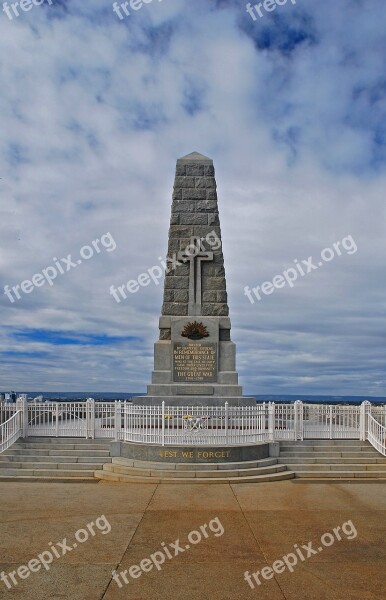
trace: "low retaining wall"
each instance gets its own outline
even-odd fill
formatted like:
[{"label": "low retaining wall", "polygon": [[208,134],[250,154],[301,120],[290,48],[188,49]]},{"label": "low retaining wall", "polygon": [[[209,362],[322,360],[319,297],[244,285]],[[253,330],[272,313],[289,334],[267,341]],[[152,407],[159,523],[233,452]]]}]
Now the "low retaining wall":
[{"label": "low retaining wall", "polygon": [[264,459],[270,456],[277,456],[276,452],[278,444],[273,444],[265,443],[242,446],[215,447],[203,446],[187,447],[189,446],[160,446],[126,442],[113,442],[111,445],[111,456],[115,457],[120,456],[124,458],[154,462],[189,463],[217,463],[238,462]]}]

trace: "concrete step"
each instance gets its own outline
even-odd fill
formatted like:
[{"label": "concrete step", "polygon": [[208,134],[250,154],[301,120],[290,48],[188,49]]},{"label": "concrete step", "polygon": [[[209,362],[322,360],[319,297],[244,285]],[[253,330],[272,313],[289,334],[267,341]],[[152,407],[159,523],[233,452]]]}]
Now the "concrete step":
[{"label": "concrete step", "polygon": [[182,470],[187,471],[191,470],[195,471],[200,470],[235,470],[249,468],[255,468],[266,467],[274,465],[278,462],[276,458],[268,458],[259,460],[228,463],[177,463],[155,462],[143,461],[127,459],[122,457],[112,457],[112,463],[118,465],[129,467],[157,470],[162,470],[173,471]]},{"label": "concrete step", "polygon": [[17,443],[37,443],[60,444],[97,444],[110,445],[112,439],[97,438],[97,439],[84,438],[74,437],[54,437],[35,436],[31,437],[25,438],[20,438]]},{"label": "concrete step", "polygon": [[5,462],[23,462],[27,463],[32,462],[39,463],[37,462],[56,463],[70,463],[72,464],[88,462],[103,464],[112,460],[109,456],[101,456],[97,457],[93,456],[63,456],[33,455],[5,455],[0,453],[0,470]]},{"label": "concrete step", "polygon": [[35,476],[21,476],[3,475],[0,470],[0,482],[5,482],[32,483],[36,482],[47,483],[98,483],[98,480],[93,477],[70,477],[60,476],[56,477],[42,476],[39,475]]},{"label": "concrete step", "polygon": [[297,478],[293,479],[294,483],[302,485],[304,483],[324,483],[322,484],[348,483],[353,484],[351,483],[380,484],[386,484],[386,478],[380,477],[376,478],[348,477],[337,477],[321,478],[317,475],[301,478]]},{"label": "concrete step", "polygon": [[44,481],[73,482],[95,481],[94,473],[102,470],[104,465],[111,462],[110,451],[110,444],[103,441],[72,438],[28,438],[28,440],[20,440],[0,455],[0,481]]},{"label": "concrete step", "polygon": [[21,448],[29,450],[33,449],[64,450],[101,450],[109,452],[111,446],[107,444],[92,444],[88,443],[80,444],[65,444],[43,443],[18,443],[11,447],[16,449]]},{"label": "concrete step", "polygon": [[386,465],[376,464],[360,464],[362,465],[354,464],[350,465],[336,464],[297,464],[287,463],[287,467],[297,473],[301,471],[339,471],[343,472],[364,471],[370,471],[385,472],[386,477]]},{"label": "concrete step", "polygon": [[74,470],[56,469],[49,468],[45,469],[39,467],[38,469],[24,469],[6,468],[0,470],[0,477],[11,476],[41,476],[54,478],[57,477],[80,477],[85,478],[89,477],[93,478],[94,476],[95,470],[93,469]]},{"label": "concrete step", "polygon": [[313,452],[317,453],[334,452],[374,452],[378,452],[371,446],[366,445],[364,446],[338,445],[324,446],[313,446],[309,445],[305,446],[300,445],[296,446],[295,445],[291,446],[280,446],[280,452],[289,452],[306,453]]},{"label": "concrete step", "polygon": [[103,467],[103,471],[120,475],[135,476],[157,478],[190,478],[194,479],[199,478],[215,478],[246,477],[260,475],[266,475],[281,472],[286,472],[286,465],[276,465],[268,467],[250,468],[235,470],[231,469],[225,470],[201,470],[197,465],[195,471],[191,470],[175,470],[143,469],[124,466],[120,466],[115,464],[110,464]]},{"label": "concrete step", "polygon": [[300,446],[298,445],[305,446],[309,445],[313,446],[344,445],[366,446],[371,447],[371,444],[367,441],[363,441],[355,439],[307,439],[297,441],[291,440],[282,440],[280,443],[281,446]]},{"label": "concrete step", "polygon": [[350,458],[336,457],[332,458],[316,457],[311,458],[302,456],[280,457],[277,459],[279,464],[325,464],[386,464],[386,457],[382,457],[379,453],[378,455],[379,457]]},{"label": "concrete step", "polygon": [[381,456],[377,451],[371,452],[346,452],[344,451],[316,453],[311,451],[312,452],[304,452],[299,453],[295,451],[289,452],[281,452],[280,455],[281,458],[286,458],[290,459],[291,457],[296,458],[300,457],[301,458],[352,458],[356,459],[363,458],[375,458]]},{"label": "concrete step", "polygon": [[14,461],[10,462],[1,463],[0,468],[0,473],[4,472],[7,469],[17,469],[28,470],[42,469],[75,470],[73,471],[82,470],[93,470],[102,469],[105,463],[90,462],[84,463],[79,463],[75,462],[71,463],[39,462],[18,462]]},{"label": "concrete step", "polygon": [[278,459],[278,464],[285,464],[289,470],[295,473],[296,479],[305,479],[314,481],[333,480],[339,481],[344,480],[386,480],[386,457],[384,457],[372,447],[370,443],[357,440],[305,440],[301,442],[283,442],[280,446],[280,455]]},{"label": "concrete step", "polygon": [[359,479],[357,478],[366,479],[377,479],[386,480],[386,473],[383,471],[372,471],[354,470],[349,472],[347,471],[299,471],[297,470],[295,474],[296,478],[302,478],[313,479],[317,478],[326,479]]},{"label": "concrete step", "polygon": [[[109,456],[110,454],[108,450],[87,449],[81,450],[45,449],[40,449],[30,448],[32,454],[32,451],[34,455],[49,456]],[[26,455],[26,449],[13,446],[7,450],[3,452],[1,456],[20,455]]]},{"label": "concrete step", "polygon": [[102,481],[111,482],[140,483],[161,484],[207,484],[216,484],[225,483],[230,484],[271,482],[280,481],[294,478],[294,473],[287,470],[282,472],[263,475],[258,475],[242,477],[201,477],[197,478],[187,477],[173,477],[167,478],[134,476],[119,474],[103,470],[95,472],[95,478]]}]

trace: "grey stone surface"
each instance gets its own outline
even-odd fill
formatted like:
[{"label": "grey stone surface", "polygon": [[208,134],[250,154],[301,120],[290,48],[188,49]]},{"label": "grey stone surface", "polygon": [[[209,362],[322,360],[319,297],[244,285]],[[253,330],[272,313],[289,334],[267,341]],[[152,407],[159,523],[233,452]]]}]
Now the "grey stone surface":
[{"label": "grey stone surface", "polygon": [[171,329],[167,328],[163,329],[160,329],[160,335],[159,337],[160,341],[165,340],[170,340],[171,338]]},{"label": "grey stone surface", "polygon": [[197,152],[193,152],[177,160],[177,166],[194,164],[197,163],[200,165],[205,165],[207,169],[209,165],[213,165],[213,160]]},{"label": "grey stone surface", "polygon": [[273,443],[269,443],[269,456],[273,458],[278,458],[280,455],[280,443],[278,442],[271,442]]},{"label": "grey stone surface", "polygon": [[[230,341],[230,330],[220,329],[220,338],[219,336],[220,341]],[[164,339],[166,339],[165,337]]]},{"label": "grey stone surface", "polygon": [[219,371],[218,376],[218,383],[220,384],[237,385],[238,383],[238,373],[234,371],[229,372],[223,371]]},{"label": "grey stone surface", "polygon": [[230,341],[219,342],[220,349],[219,352],[219,370],[228,372],[236,370],[236,347],[234,343]]},{"label": "grey stone surface", "polygon": [[[174,382],[171,384],[150,384],[148,387],[148,396],[167,396],[168,398],[161,398],[167,400],[171,397],[177,395],[176,393],[178,385],[181,385],[181,382]],[[229,397],[242,396],[242,389],[240,385],[218,384],[213,384],[213,395],[220,398],[225,402]],[[200,383],[191,383],[193,395],[193,390],[199,390]],[[254,402],[256,405],[256,400]]]},{"label": "grey stone surface", "polygon": [[171,317],[169,316],[161,316],[159,319],[159,327],[162,328],[170,328],[171,326]]},{"label": "grey stone surface", "polygon": [[157,341],[154,345],[154,360],[155,370],[167,370],[171,371],[172,367],[172,359],[170,349],[170,343],[167,341]]},{"label": "grey stone surface", "polygon": [[176,388],[176,395],[187,395],[189,396],[197,394],[198,395],[212,395],[214,392],[214,386],[202,385],[187,384],[185,385],[178,385]]},{"label": "grey stone surface", "polygon": [[[162,313],[166,315],[188,315],[225,316],[229,314],[227,300],[224,264],[221,241],[221,233],[213,164],[212,160],[197,153],[193,153],[177,161],[169,235],[168,257],[172,256],[174,252],[184,252],[192,236],[199,237],[203,242],[204,248],[209,252],[213,252],[213,263],[209,260],[190,259],[198,263],[202,271],[202,275],[199,279],[201,287],[197,295],[199,300],[197,309],[192,308],[192,294],[186,301],[186,295],[172,293],[182,289],[189,290],[189,285],[182,275],[180,271],[174,270],[165,275],[165,292]],[[204,298],[202,292],[219,292],[215,294],[206,294]]]},{"label": "grey stone surface", "polygon": [[152,383],[155,384],[168,384],[172,383],[172,375],[170,370],[159,370],[157,371],[153,371],[152,376]]},{"label": "grey stone surface", "polygon": [[231,322],[229,317],[224,317],[220,319],[219,318],[219,323],[220,329],[231,329]]}]

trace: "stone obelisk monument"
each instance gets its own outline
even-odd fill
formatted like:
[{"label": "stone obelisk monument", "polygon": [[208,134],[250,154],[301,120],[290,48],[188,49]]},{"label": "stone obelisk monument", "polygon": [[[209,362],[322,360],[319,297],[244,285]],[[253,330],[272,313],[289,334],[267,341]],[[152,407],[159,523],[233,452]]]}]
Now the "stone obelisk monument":
[{"label": "stone obelisk monument", "polygon": [[226,401],[232,406],[255,405],[255,399],[242,397],[242,389],[239,385],[235,362],[236,348],[231,339],[231,327],[227,297],[214,167],[211,159],[195,152],[177,160],[169,236],[168,252],[162,312],[159,323],[160,335],[154,349],[154,370],[152,374],[152,382],[148,387],[147,396],[135,400],[145,404],[161,404],[191,406],[199,405],[216,406],[224,405]]}]

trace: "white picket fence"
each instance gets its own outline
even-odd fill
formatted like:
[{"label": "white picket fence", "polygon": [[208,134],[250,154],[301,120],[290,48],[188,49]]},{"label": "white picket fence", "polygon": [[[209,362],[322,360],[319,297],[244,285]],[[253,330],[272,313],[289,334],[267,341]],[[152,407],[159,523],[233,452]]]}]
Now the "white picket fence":
[{"label": "white picket fence", "polygon": [[162,445],[209,446],[238,445],[270,441],[316,439],[368,439],[378,451],[385,453],[386,406],[373,406],[367,401],[358,406],[350,405],[333,405],[311,404],[298,401],[292,404],[263,403],[250,407],[230,407],[227,403],[220,407],[193,407],[169,406],[164,402],[159,406],[134,405],[128,402],[96,402],[91,399],[84,402],[52,403],[29,403],[23,398],[12,404],[0,404],[1,442],[0,451],[4,450],[20,436],[64,437],[103,438],[122,441]]}]

